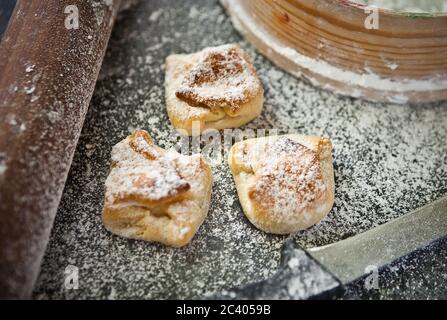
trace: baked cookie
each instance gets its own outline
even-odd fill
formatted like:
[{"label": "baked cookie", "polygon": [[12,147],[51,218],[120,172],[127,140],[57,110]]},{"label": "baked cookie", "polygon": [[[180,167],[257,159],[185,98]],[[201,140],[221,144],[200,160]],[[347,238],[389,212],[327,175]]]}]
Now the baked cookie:
[{"label": "baked cookie", "polygon": [[242,207],[248,219],[258,228],[266,232],[276,234],[288,234],[306,229],[322,220],[330,211],[334,203],[335,186],[332,159],[332,144],[328,139],[317,137],[309,137],[297,135],[287,135],[247,140],[236,144],[232,147],[229,157],[229,165],[233,175]]},{"label": "baked cookie", "polygon": [[262,111],[264,96],[264,91],[252,62],[248,56],[238,45],[231,44],[212,48],[208,48],[198,53],[183,55],[170,55],[166,61],[166,74],[165,85],[167,110],[170,120],[175,128],[188,135],[197,135],[208,129],[214,129],[237,128],[249,122],[258,116]]},{"label": "baked cookie", "polygon": [[134,133],[113,148],[111,170],[106,182],[106,190],[103,214],[103,222],[106,228],[113,233],[123,237],[141,240],[158,242],[175,247],[181,247],[186,245],[190,242],[207,215],[210,203],[212,186],[212,174],[209,166],[201,155],[197,155],[189,157],[181,155],[175,151],[167,151],[156,146],[147,132],[141,130]]}]

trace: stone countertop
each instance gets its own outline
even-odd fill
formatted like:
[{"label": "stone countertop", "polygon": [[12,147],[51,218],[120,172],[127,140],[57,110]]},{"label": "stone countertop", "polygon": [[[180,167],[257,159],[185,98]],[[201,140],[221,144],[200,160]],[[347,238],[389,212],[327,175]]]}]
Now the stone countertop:
[{"label": "stone countertop", "polygon": [[[336,203],[328,218],[316,226],[293,237],[303,247],[324,245],[349,237],[391,220],[447,194],[447,103],[416,105],[377,104],[340,96],[317,88],[280,70],[263,57],[236,32],[224,10],[216,0],[186,1],[147,0],[122,13],[117,22],[89,110],[46,253],[34,295],[36,299],[139,298],[198,298],[218,290],[267,278],[275,272],[279,262],[279,249],[287,237],[268,235],[252,227],[242,213],[226,161],[213,163],[215,179],[211,209],[207,219],[190,245],[182,249],[167,248],[160,245],[122,239],[107,232],[101,223],[104,183],[108,172],[111,147],[137,128],[148,130],[159,145],[170,148],[177,142],[166,113],[164,99],[164,60],[168,54],[195,52],[205,47],[234,42],[245,48],[253,59],[265,88],[265,106],[262,115],[245,128],[275,130],[281,133],[301,133],[327,136],[333,140],[336,183]],[[445,239],[400,262],[381,273],[380,290],[366,291],[361,280],[347,289],[344,299],[367,298],[447,298]],[[76,291],[64,288],[64,272],[69,265],[79,269],[79,287]]]}]

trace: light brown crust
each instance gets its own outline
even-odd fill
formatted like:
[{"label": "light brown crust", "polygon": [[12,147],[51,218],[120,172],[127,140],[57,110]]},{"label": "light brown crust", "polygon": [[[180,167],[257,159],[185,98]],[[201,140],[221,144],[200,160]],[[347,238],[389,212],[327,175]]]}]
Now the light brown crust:
[{"label": "light brown crust", "polygon": [[167,151],[155,145],[150,136],[146,131],[139,130],[114,147],[112,154],[112,168],[106,183],[106,191],[103,215],[103,223],[109,231],[123,237],[141,240],[158,242],[175,247],[180,247],[189,243],[206,217],[210,203],[212,184],[212,176],[211,169],[202,156],[198,155],[190,157],[183,156],[173,151]]},{"label": "light brown crust", "polygon": [[332,145],[328,139],[317,137],[307,137],[295,135],[248,140],[234,145],[230,152],[229,159],[229,165],[236,183],[239,196],[244,212],[249,220],[258,228],[267,232],[277,234],[287,234],[306,229],[320,221],[328,214],[334,203],[334,176],[332,162]]},{"label": "light brown crust", "polygon": [[[260,90],[260,83],[256,76],[256,71],[249,57],[242,49],[235,45],[231,45],[219,50],[209,49],[203,52],[203,56],[197,64],[189,70],[185,76],[181,86],[176,91],[176,96],[182,100],[193,106],[207,107],[212,109],[219,108],[227,108],[229,113],[233,115],[237,114],[243,104],[245,104],[254,98]],[[208,86],[212,88],[212,94],[206,95],[201,94],[200,89],[204,86]],[[219,82],[225,84],[225,88],[219,88]],[[240,87],[244,88],[239,92],[234,89]]]},{"label": "light brown crust", "polygon": [[132,134],[129,138],[129,145],[135,152],[139,153],[149,160],[156,160],[159,152],[156,151],[156,147],[153,142],[153,141],[148,132],[142,130],[138,130]]},{"label": "light brown crust", "polygon": [[[167,111],[173,126],[188,135],[199,134],[208,129],[214,129],[237,128],[252,120],[260,114],[263,104],[263,90],[262,85],[257,76],[253,63],[245,52],[238,45],[227,45],[219,47],[206,49],[197,53],[186,55],[170,55],[166,61],[166,77],[165,82]],[[193,133],[193,126],[194,121],[199,128]]]}]

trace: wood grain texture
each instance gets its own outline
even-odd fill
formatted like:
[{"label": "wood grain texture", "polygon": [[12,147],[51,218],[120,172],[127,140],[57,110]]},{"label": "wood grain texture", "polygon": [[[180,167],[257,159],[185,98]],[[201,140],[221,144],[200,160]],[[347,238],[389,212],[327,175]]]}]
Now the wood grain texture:
[{"label": "wood grain texture", "polygon": [[[403,102],[427,102],[447,99],[447,15],[437,14],[415,15],[379,10],[379,29],[366,29],[365,24],[366,17],[365,7],[345,0],[330,1],[300,0],[262,0],[258,1],[222,0],[242,33],[265,55],[279,66],[293,74],[303,76],[319,86],[344,94],[376,101],[398,102],[396,96]],[[301,61],[309,58],[315,62],[321,62],[335,68],[330,72],[316,69],[312,63]],[[274,38],[281,46],[282,52],[274,47],[268,38]],[[402,89],[399,84],[414,82],[411,89]],[[341,75],[346,72],[357,75],[359,80]],[[385,84],[390,82],[396,82],[394,88]],[[379,89],[376,82],[385,79]],[[444,85],[431,86],[438,81]],[[302,57],[297,60],[296,55]]]},{"label": "wood grain texture", "polygon": [[[67,175],[99,71],[110,34],[121,0],[19,0],[0,47],[0,298],[28,298],[35,282]],[[76,5],[79,12],[79,29],[67,29],[64,22],[67,16],[64,9],[69,5]]]}]

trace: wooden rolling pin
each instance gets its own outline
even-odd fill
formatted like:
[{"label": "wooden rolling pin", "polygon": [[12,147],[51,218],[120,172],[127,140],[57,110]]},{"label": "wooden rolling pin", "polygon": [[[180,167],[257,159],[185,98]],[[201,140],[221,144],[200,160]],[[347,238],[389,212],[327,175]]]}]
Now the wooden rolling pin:
[{"label": "wooden rolling pin", "polygon": [[0,299],[30,298],[38,273],[73,156],[115,19],[121,0],[19,0],[0,46]]}]

